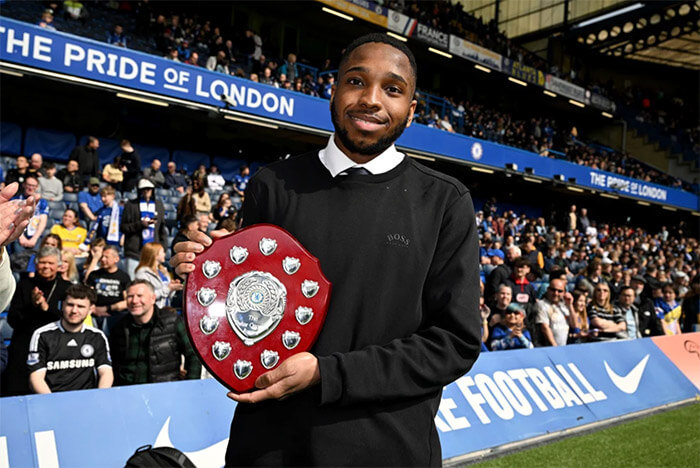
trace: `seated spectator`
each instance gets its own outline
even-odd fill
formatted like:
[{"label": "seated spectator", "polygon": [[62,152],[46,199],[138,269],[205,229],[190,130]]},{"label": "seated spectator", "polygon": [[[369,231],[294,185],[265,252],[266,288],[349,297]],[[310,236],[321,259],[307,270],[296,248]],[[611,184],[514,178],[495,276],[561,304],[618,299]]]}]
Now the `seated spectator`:
[{"label": "seated spectator", "polygon": [[183,39],[177,47],[178,55],[180,60],[186,63],[189,61],[192,51],[189,46],[189,41]]},{"label": "seated spectator", "polygon": [[321,98],[327,99],[331,99],[335,79],[334,75],[330,73],[326,75],[322,89],[319,94]]},{"label": "seated spectator", "polygon": [[19,184],[23,184],[26,176],[31,173],[29,166],[29,162],[26,156],[20,155],[16,157],[16,168],[10,169],[5,177],[5,183],[8,185],[14,182],[18,182]]},{"label": "seated spectator", "polygon": [[491,347],[492,351],[514,349],[528,349],[534,347],[532,341],[529,331],[525,327],[525,311],[521,305],[514,303],[509,305],[505,312],[505,315],[501,322],[494,327],[491,338]]},{"label": "seated spectator", "polygon": [[77,161],[79,167],[78,172],[81,177],[81,182],[85,185],[87,185],[90,178],[98,178],[100,166],[98,152],[99,144],[99,140],[89,135],[87,145],[75,147],[68,159]]},{"label": "seated spectator", "polygon": [[233,189],[234,193],[232,197],[235,209],[239,210],[245,195],[245,191],[251,177],[249,168],[246,164],[239,169],[239,174],[234,177],[233,182]]},{"label": "seated spectator", "polygon": [[162,58],[176,62],[180,62],[177,46],[173,46],[167,49],[166,55]]},{"label": "seated spectator", "polygon": [[271,67],[265,67],[263,70],[262,74],[259,78],[259,82],[265,84],[266,84],[274,86],[278,86],[277,80],[274,77],[270,68]]},{"label": "seated spectator", "polygon": [[505,315],[506,308],[511,304],[512,298],[512,287],[506,284],[501,284],[498,289],[491,306],[491,314],[489,318],[489,326],[491,330],[496,324],[501,323]]},{"label": "seated spectator", "polygon": [[189,57],[185,62],[186,63],[193,66],[197,66],[197,67],[201,66],[199,63],[199,55],[196,51],[192,51]]},{"label": "seated spectator", "polygon": [[655,310],[657,317],[660,321],[666,335],[674,335],[682,333],[680,328],[681,306],[676,300],[677,294],[673,286],[669,284],[665,284],[662,288],[662,297],[658,297],[654,299]]},{"label": "seated spectator", "polygon": [[135,280],[127,287],[127,308],[129,312],[112,330],[110,337],[110,344],[116,385],[127,385],[181,380],[182,376],[181,369],[181,361],[184,356],[185,379],[200,379],[201,365],[190,343],[184,324],[175,311],[163,310],[156,306],[156,294],[150,283],[142,280]]},{"label": "seated spectator", "polygon": [[505,280],[505,284],[510,285],[513,291],[513,301],[520,304],[530,313],[535,303],[536,297],[536,292],[534,288],[527,278],[531,270],[530,263],[525,257],[518,257],[513,263],[513,272],[510,277]]},{"label": "seated spectator", "polygon": [[64,252],[70,252],[76,255],[82,255],[80,247],[85,241],[87,237],[87,230],[79,224],[78,217],[78,213],[74,210],[70,208],[65,210],[62,219],[62,223],[53,225],[50,231],[51,234],[57,235],[61,238]]},{"label": "seated spectator", "polygon": [[96,177],[91,177],[88,181],[88,190],[79,192],[78,197],[78,202],[80,210],[80,219],[89,222],[94,222],[97,218],[96,214],[103,205],[100,194],[100,180]]},{"label": "seated spectator", "polygon": [[573,299],[570,295],[566,293],[566,281],[563,279],[553,279],[550,283],[544,298],[537,300],[534,315],[536,326],[536,334],[537,338],[536,343],[539,346],[563,346],[567,344],[569,332],[569,324],[568,322]]},{"label": "seated spectator", "polygon": [[[481,327],[481,352],[487,352],[490,350],[486,345],[489,339],[490,333],[488,322],[489,316],[492,314],[489,308],[486,304],[482,294],[480,297],[480,305]],[[483,282],[482,284],[482,291],[483,289]]]},{"label": "seated spectator", "polygon": [[589,320],[587,314],[587,304],[588,300],[586,295],[580,291],[575,290],[572,294],[572,300],[569,319],[569,335],[567,344],[581,343],[587,341],[589,329]]},{"label": "seated spectator", "polygon": [[209,232],[210,220],[210,214],[204,213],[200,213],[197,215],[199,230],[202,232],[207,233]]},{"label": "seated spectator", "polygon": [[161,166],[160,160],[154,159],[149,167],[143,171],[143,177],[149,180],[153,183],[155,187],[159,188],[163,186],[165,182],[165,178],[163,174],[160,170]]},{"label": "seated spectator", "polygon": [[57,30],[53,23],[54,18],[52,9],[46,9],[42,14],[41,18],[37,25],[48,30],[55,31]]},{"label": "seated spectator", "polygon": [[[84,321],[94,309],[95,297],[94,291],[85,285],[71,285],[66,291],[66,297],[62,304],[62,314],[60,320],[41,327],[34,332],[31,339],[27,363],[30,372],[29,377],[31,387],[34,393],[44,394],[65,391],[95,388],[110,388],[113,382],[110,353],[107,339],[101,331],[95,328],[85,326]],[[80,365],[67,365],[78,362]],[[89,349],[89,353],[84,352]]]},{"label": "seated spectator", "polygon": [[27,359],[31,337],[35,330],[47,324],[60,319],[61,315],[59,304],[64,298],[70,283],[62,279],[58,273],[58,269],[62,261],[61,251],[52,247],[45,247],[39,251],[36,261],[36,276],[32,278],[24,278],[19,281],[9,309],[7,320],[9,325],[13,328],[13,336],[8,350],[9,354],[8,366],[2,380],[3,388],[3,396],[23,395],[30,392]]},{"label": "seated spectator", "polygon": [[167,172],[164,177],[164,186],[167,188],[174,189],[181,193],[184,193],[187,187],[187,181],[184,176],[177,171],[176,163],[173,161],[169,161],[167,167]]},{"label": "seated spectator", "polygon": [[122,151],[121,155],[119,156],[124,180],[123,181],[122,191],[128,192],[134,189],[136,186],[141,174],[141,158],[137,151],[134,149],[129,140],[124,139],[120,143],[120,147]]},{"label": "seated spectator", "polygon": [[162,308],[169,305],[170,298],[173,292],[182,290],[183,286],[180,280],[171,278],[169,273],[164,265],[165,259],[165,252],[164,247],[159,243],[154,242],[144,245],[142,249],[139,263],[136,269],[134,278],[146,281],[150,283],[154,290],[156,295],[156,306]]},{"label": "seated spectator", "polygon": [[103,169],[102,176],[103,180],[109,184],[115,189],[121,191],[124,178],[124,173],[123,173],[121,160],[119,156],[117,156],[112,163],[106,164]]},{"label": "seated spectator", "polygon": [[212,219],[218,223],[227,218],[235,214],[235,211],[232,207],[232,202],[228,193],[222,193],[219,198],[217,204],[212,213]]},{"label": "seated spectator", "polygon": [[40,177],[44,175],[43,168],[43,156],[39,153],[33,153],[29,161],[29,171],[34,174]]},{"label": "seated spectator", "polygon": [[193,196],[193,190],[191,186],[188,186],[186,190],[185,194],[178,203],[176,211],[177,211],[177,219],[181,224],[185,217],[190,215],[194,217],[197,213]]},{"label": "seated spectator", "polygon": [[99,260],[101,268],[93,271],[87,276],[85,283],[95,290],[97,297],[93,314],[95,318],[95,326],[102,329],[108,336],[113,326],[127,314],[126,299],[126,288],[130,281],[128,274],[118,268],[120,257],[118,247],[111,245],[106,245]]},{"label": "seated spectator", "polygon": [[625,318],[611,305],[609,287],[606,282],[601,282],[594,287],[593,299],[588,307],[588,315],[592,329],[589,335],[592,341],[609,341],[628,337],[626,332],[627,330]]},{"label": "seated spectator", "polygon": [[209,174],[207,176],[207,183],[210,189],[214,191],[221,191],[224,187],[226,182],[221,174],[218,170],[218,166],[212,165],[210,168]]},{"label": "seated spectator", "polygon": [[209,194],[205,190],[205,183],[203,178],[194,178],[192,190],[193,190],[192,196],[197,214],[204,214],[209,215],[211,211],[211,200]]},{"label": "seated spectator", "polygon": [[181,227],[178,231],[173,240],[171,247],[171,251],[173,255],[175,254],[174,247],[178,242],[184,242],[189,240],[188,234],[192,233],[197,231],[199,227],[199,223],[197,218],[193,215],[186,215],[180,222]]},{"label": "seated spectator", "polygon": [[107,43],[120,47],[127,48],[127,39],[124,33],[122,25],[118,24],[115,24],[113,30],[107,34]]},{"label": "seated spectator", "polygon": [[206,187],[206,178],[208,173],[205,165],[204,164],[200,164],[197,169],[193,172],[192,179],[202,179],[205,184],[204,186]]},{"label": "seated spectator", "polygon": [[124,253],[126,261],[126,271],[132,279],[138,264],[142,247],[151,242],[157,242],[162,245],[166,239],[164,217],[164,208],[162,202],[154,197],[154,185],[146,178],[139,180],[138,189],[138,197],[125,205],[120,228],[124,235]]},{"label": "seated spectator", "polygon": [[[62,240],[58,235],[54,234],[47,234],[41,241],[38,249],[40,252],[42,248],[47,247],[53,247],[62,252]],[[32,254],[28,261],[26,269],[27,277],[32,278],[35,276],[36,270],[36,255]]]},{"label": "seated spectator", "polygon": [[107,244],[104,238],[96,237],[98,238],[93,238],[88,247],[88,256],[84,265],[83,276],[84,282],[89,275],[99,267],[99,263],[102,257],[103,251]]},{"label": "seated spectator", "polygon": [[[78,271],[74,254],[69,251],[64,251],[62,254],[62,263],[58,271],[62,279],[72,284],[76,284],[80,283],[80,276]],[[92,318],[89,315],[86,324],[90,326],[93,326]]]},{"label": "seated spectator", "polygon": [[79,166],[77,161],[73,160],[68,162],[66,168],[58,172],[57,177],[62,183],[64,192],[75,193],[80,191],[82,183],[79,171]]},{"label": "seated spectator", "polygon": [[[44,232],[48,221],[49,208],[47,200],[39,198],[36,203],[34,214],[31,219],[24,232],[13,246],[15,253],[24,250],[31,250],[35,248]],[[36,197],[39,184],[38,179],[33,174],[28,174],[25,178],[22,188],[22,193],[14,198],[17,200],[26,200],[32,197]]]},{"label": "seated spectator", "polygon": [[54,162],[47,162],[44,167],[45,176],[40,176],[39,179],[40,190],[42,198],[51,201],[63,201],[63,194],[64,190],[62,181],[56,177],[56,168]]}]

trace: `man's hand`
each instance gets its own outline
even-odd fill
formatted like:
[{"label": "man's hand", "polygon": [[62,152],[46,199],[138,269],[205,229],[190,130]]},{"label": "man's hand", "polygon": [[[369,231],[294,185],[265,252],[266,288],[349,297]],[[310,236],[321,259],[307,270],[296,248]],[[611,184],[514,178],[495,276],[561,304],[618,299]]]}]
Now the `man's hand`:
[{"label": "man's hand", "polygon": [[174,246],[175,255],[171,257],[169,263],[175,270],[176,274],[182,277],[193,271],[195,267],[193,262],[197,253],[201,253],[204,249],[212,244],[212,238],[217,239],[230,234],[226,229],[216,230],[211,232],[211,238],[204,233],[197,231],[188,233],[188,237],[191,241],[180,242]]},{"label": "man's hand", "polygon": [[277,369],[265,373],[258,377],[255,383],[257,390],[250,393],[240,394],[229,392],[226,396],[240,403],[255,403],[270,399],[282,399],[319,383],[320,379],[320,372],[317,357],[307,352],[303,352],[287,358]]},{"label": "man's hand", "polygon": [[34,287],[32,291],[32,301],[35,306],[40,308],[45,311],[48,310],[49,306],[43,293],[38,287]]},{"label": "man's hand", "polygon": [[15,195],[19,187],[19,183],[13,182],[0,191],[0,248],[8,245],[20,237],[27,225],[34,212],[36,200],[35,197],[29,197],[27,200],[11,202],[11,198]]}]

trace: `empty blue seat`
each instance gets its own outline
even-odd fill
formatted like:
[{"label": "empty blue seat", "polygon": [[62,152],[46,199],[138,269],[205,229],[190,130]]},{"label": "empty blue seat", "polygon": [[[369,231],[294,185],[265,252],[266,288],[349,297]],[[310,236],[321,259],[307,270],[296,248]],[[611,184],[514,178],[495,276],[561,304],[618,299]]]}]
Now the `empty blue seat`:
[{"label": "empty blue seat", "polygon": [[62,211],[66,209],[66,205],[65,202],[55,201],[49,201],[48,204],[49,204],[49,208],[52,214],[56,211]]},{"label": "empty blue seat", "polygon": [[78,198],[78,194],[75,192],[64,192],[64,195],[63,200],[66,204],[72,202],[77,202]]}]

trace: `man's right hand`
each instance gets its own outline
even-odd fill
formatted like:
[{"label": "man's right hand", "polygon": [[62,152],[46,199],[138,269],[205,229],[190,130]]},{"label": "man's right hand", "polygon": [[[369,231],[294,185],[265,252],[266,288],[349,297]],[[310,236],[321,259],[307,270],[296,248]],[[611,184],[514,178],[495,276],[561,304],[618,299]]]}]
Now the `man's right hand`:
[{"label": "man's right hand", "polygon": [[211,238],[201,231],[189,232],[188,236],[189,241],[180,242],[174,246],[175,255],[171,257],[169,263],[174,268],[177,275],[184,277],[195,269],[193,262],[197,254],[201,252],[212,244],[212,239],[218,239],[231,234],[226,229],[216,230],[211,232]]},{"label": "man's right hand", "polygon": [[27,225],[34,212],[35,206],[35,197],[31,197],[18,203],[10,201],[17,191],[19,187],[19,183],[13,182],[0,191],[0,248],[8,245],[20,237]]}]

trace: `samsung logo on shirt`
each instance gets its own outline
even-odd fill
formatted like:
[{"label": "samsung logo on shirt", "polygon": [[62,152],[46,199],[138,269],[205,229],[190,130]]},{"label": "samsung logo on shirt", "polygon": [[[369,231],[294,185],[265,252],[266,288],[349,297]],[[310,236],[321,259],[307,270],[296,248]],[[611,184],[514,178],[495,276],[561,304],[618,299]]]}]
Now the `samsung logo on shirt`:
[{"label": "samsung logo on shirt", "polygon": [[85,368],[94,367],[95,363],[94,357],[89,359],[77,359],[54,361],[49,361],[47,364],[47,370],[59,370],[79,368]]}]

